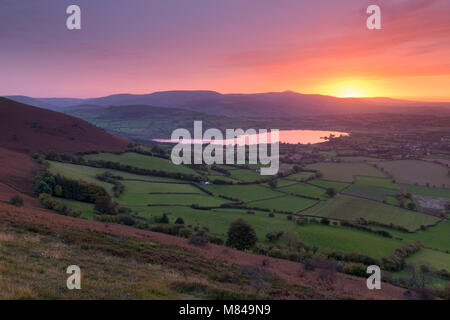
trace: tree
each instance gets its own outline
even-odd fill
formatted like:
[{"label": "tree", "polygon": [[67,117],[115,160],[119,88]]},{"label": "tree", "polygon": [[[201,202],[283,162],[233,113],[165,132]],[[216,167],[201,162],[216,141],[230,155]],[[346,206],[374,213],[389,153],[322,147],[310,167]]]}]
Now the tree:
[{"label": "tree", "polygon": [[335,196],[336,194],[336,190],[333,188],[327,188],[326,192],[329,197],[331,198]]},{"label": "tree", "polygon": [[55,196],[60,197],[62,197],[63,193],[63,190],[61,186],[60,185],[56,185],[54,188],[54,192]]},{"label": "tree", "polygon": [[115,215],[117,213],[117,209],[115,203],[113,203],[110,196],[109,195],[105,195],[100,197],[95,201],[95,204],[94,209],[99,212],[105,214]]},{"label": "tree", "polygon": [[44,193],[52,195],[52,190],[51,188],[45,181],[41,180],[37,184],[34,189],[34,193],[38,195]]},{"label": "tree", "polygon": [[226,243],[227,246],[235,248],[240,250],[244,250],[252,248],[256,243],[258,239],[257,238],[255,231],[252,226],[242,219],[238,219],[231,224],[228,233],[228,239]]}]

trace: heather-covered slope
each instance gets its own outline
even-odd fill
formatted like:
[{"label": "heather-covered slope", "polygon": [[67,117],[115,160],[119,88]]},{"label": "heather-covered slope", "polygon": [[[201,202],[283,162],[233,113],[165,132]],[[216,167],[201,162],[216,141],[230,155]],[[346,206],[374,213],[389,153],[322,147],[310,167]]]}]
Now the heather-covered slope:
[{"label": "heather-covered slope", "polygon": [[130,143],[126,140],[108,133],[103,130],[77,118],[52,111],[34,107],[3,98],[0,98],[0,147],[26,153],[53,150],[60,152],[73,152],[98,149],[113,151],[117,151],[125,148]]}]

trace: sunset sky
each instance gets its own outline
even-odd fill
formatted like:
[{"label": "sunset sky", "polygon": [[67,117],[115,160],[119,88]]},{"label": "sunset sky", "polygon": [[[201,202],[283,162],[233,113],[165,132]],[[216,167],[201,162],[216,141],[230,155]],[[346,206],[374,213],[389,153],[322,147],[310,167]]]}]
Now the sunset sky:
[{"label": "sunset sky", "polygon": [[[0,95],[20,94],[37,97],[93,97],[119,93],[147,93],[164,90],[185,89],[215,90],[224,93],[246,93],[289,90],[305,93],[316,93],[343,97],[364,96],[379,96],[408,99],[450,102],[450,0],[175,0],[0,0]],[[82,31],[70,31],[66,29],[66,7],[71,4],[78,4],[82,11]],[[382,30],[367,30],[366,25],[366,7],[372,4],[380,5],[382,12]]]}]

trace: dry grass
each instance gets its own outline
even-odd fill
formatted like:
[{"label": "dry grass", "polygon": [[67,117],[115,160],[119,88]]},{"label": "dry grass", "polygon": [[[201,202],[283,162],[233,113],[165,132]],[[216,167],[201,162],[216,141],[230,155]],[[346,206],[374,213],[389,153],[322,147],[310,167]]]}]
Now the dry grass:
[{"label": "dry grass", "polygon": [[[0,220],[0,299],[186,299],[209,298],[221,299],[270,298],[270,290],[261,292],[251,286],[251,281],[248,277],[216,260],[209,261],[186,253],[172,247],[166,247],[147,241],[137,241],[122,237],[87,231],[70,230],[56,233],[47,228],[34,225],[18,225]],[[79,265],[82,273],[81,290],[67,290],[66,285],[67,277],[66,268],[70,265]],[[304,295],[299,288],[282,284],[283,289],[292,290],[291,294],[295,296]],[[230,283],[221,279],[221,275],[228,273],[235,281]],[[280,279],[273,279],[276,287],[280,287]],[[314,291],[307,294],[314,295]]]}]

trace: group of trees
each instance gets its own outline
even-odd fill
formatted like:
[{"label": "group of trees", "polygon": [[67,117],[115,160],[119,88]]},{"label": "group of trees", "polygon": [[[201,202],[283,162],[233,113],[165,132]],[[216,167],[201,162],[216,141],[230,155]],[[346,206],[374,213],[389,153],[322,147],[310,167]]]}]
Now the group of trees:
[{"label": "group of trees", "polygon": [[114,195],[117,199],[124,191],[125,187],[119,180],[123,180],[123,177],[114,175],[110,172],[105,172],[101,174],[98,174],[96,177],[100,180],[108,183],[113,184],[113,189]]}]

